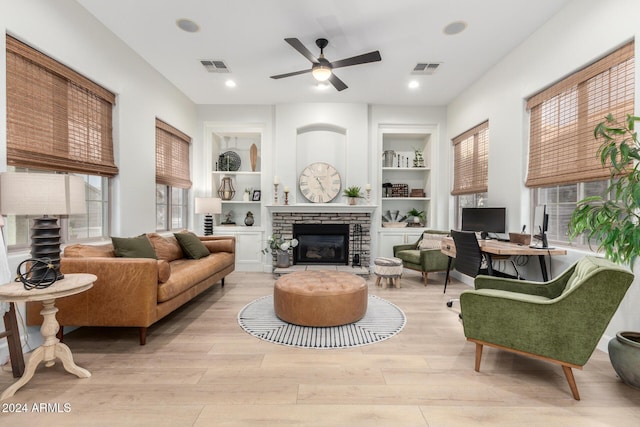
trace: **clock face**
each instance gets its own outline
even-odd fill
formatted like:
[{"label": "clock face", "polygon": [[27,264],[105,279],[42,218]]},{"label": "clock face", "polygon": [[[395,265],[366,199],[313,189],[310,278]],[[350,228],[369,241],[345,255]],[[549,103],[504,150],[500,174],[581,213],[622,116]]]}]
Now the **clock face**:
[{"label": "clock face", "polygon": [[320,162],[310,164],[301,173],[299,180],[299,188],[305,198],[311,202],[316,203],[326,203],[331,201],[339,194],[341,187],[341,180],[340,175],[334,167],[326,163]]}]

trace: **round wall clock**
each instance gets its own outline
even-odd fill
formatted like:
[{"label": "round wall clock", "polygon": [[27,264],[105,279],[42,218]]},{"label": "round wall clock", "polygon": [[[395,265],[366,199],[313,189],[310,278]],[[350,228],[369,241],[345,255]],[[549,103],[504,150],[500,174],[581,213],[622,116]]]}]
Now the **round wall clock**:
[{"label": "round wall clock", "polygon": [[326,203],[331,201],[339,194],[341,187],[341,178],[339,172],[332,166],[326,163],[320,162],[309,164],[302,172],[299,179],[299,188],[304,197],[311,202],[316,203]]}]

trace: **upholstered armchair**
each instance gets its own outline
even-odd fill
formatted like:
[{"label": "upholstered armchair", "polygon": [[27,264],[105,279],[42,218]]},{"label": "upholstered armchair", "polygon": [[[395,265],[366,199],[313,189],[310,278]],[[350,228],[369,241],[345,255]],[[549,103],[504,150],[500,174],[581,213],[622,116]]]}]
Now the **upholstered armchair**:
[{"label": "upholstered armchair", "polygon": [[485,345],[561,365],[575,400],[580,399],[572,368],[582,369],[590,357],[634,278],[631,272],[605,259],[587,256],[578,261],[554,280],[542,283],[479,275],[474,282],[475,290],[465,291],[460,295],[461,312],[465,335],[469,341],[476,343],[475,371],[479,371],[483,347]]},{"label": "upholstered armchair", "polygon": [[429,272],[446,271],[448,267],[448,257],[441,252],[440,247],[441,239],[448,235],[448,231],[432,230],[426,230],[415,243],[393,246],[394,257],[401,259],[403,263],[403,267],[421,272],[424,284],[426,287]]}]

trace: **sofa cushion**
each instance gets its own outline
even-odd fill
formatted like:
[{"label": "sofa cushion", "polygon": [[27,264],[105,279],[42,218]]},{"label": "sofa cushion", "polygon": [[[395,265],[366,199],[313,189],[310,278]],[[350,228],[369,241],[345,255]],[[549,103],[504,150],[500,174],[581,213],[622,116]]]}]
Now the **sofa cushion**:
[{"label": "sofa cushion", "polygon": [[413,264],[420,265],[421,261],[420,256],[420,250],[415,249],[417,250],[405,250],[399,251],[395,254],[397,258],[399,258],[405,262],[408,263]]},{"label": "sofa cushion", "polygon": [[63,256],[68,257],[78,258],[93,257],[115,257],[114,248],[112,244],[96,245],[91,245],[73,244],[65,247],[64,249]]},{"label": "sofa cushion", "polygon": [[148,233],[147,235],[154,249],[158,259],[170,262],[180,258],[184,258],[184,254],[180,245],[174,236],[162,236],[157,233]]},{"label": "sofa cushion", "polygon": [[159,260],[157,261],[158,273],[158,283],[164,283],[168,281],[171,275],[171,268],[169,263],[165,260]]},{"label": "sofa cushion", "polygon": [[179,233],[173,233],[187,258],[195,259],[199,259],[208,256],[210,253],[206,246],[202,242],[194,233],[188,232],[183,232]]},{"label": "sofa cushion", "polygon": [[196,260],[184,258],[171,262],[171,276],[167,282],[159,284],[157,297],[159,303],[167,301],[184,292],[186,292],[201,282],[211,278],[214,274],[234,265],[234,254],[224,252],[220,252],[207,257]]},{"label": "sofa cushion", "polygon": [[136,237],[128,238],[112,237],[112,242],[116,257],[135,258],[149,258],[158,259],[152,245],[146,235],[142,235]]},{"label": "sofa cushion", "polygon": [[434,234],[427,232],[423,233],[423,237],[418,244],[418,249],[424,250],[425,249],[440,249],[442,240],[447,235],[443,234]]}]

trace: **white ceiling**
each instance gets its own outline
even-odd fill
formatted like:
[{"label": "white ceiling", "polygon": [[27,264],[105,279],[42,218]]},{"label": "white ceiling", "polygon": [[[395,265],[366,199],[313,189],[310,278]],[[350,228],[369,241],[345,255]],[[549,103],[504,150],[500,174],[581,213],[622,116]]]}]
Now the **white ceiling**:
[{"label": "white ceiling", "polygon": [[[266,104],[300,102],[346,102],[382,104],[444,106],[556,13],[569,0],[325,0],[319,1],[283,0],[76,0],[185,94],[197,104]],[[296,37],[315,55],[320,54],[314,41],[321,36],[330,40],[324,54],[330,62],[379,49],[383,61],[338,69],[334,73],[350,87],[339,93],[332,87],[321,92],[317,89],[310,73],[274,81],[269,76],[310,68],[312,64],[283,40],[288,37]],[[232,72],[227,74],[207,73],[200,63],[201,59],[223,60]],[[411,71],[418,61],[442,63],[432,76],[412,76]],[[453,21],[464,21],[469,25],[464,32],[453,36],[444,35],[443,28]],[[200,26],[200,32],[185,33],[176,26],[176,19],[189,18]],[[408,88],[409,80],[418,80],[420,87],[414,90]],[[225,87],[226,79],[233,79],[238,85],[234,88]]]}]

